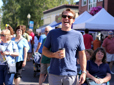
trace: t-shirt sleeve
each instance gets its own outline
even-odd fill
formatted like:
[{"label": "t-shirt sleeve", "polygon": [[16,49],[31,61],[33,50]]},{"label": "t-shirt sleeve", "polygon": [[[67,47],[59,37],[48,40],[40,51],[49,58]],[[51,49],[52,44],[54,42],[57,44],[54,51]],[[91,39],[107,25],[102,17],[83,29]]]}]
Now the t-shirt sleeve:
[{"label": "t-shirt sleeve", "polygon": [[104,39],[102,46],[105,47],[106,45],[106,41],[108,40]]},{"label": "t-shirt sleeve", "polygon": [[39,41],[41,43],[43,43],[43,38],[44,37],[40,36]]},{"label": "t-shirt sleeve", "polygon": [[111,75],[111,73],[108,63],[107,65],[107,73],[110,73]]},{"label": "t-shirt sleeve", "polygon": [[78,48],[78,52],[79,51],[85,50],[85,47],[83,37],[81,33],[80,35],[79,42],[80,44]]},{"label": "t-shirt sleeve", "polygon": [[49,32],[46,39],[44,43],[44,46],[48,48],[49,50],[51,46],[51,32]]},{"label": "t-shirt sleeve", "polygon": [[28,46],[28,43],[26,39],[23,39],[23,46],[27,48],[28,48],[29,44]]}]

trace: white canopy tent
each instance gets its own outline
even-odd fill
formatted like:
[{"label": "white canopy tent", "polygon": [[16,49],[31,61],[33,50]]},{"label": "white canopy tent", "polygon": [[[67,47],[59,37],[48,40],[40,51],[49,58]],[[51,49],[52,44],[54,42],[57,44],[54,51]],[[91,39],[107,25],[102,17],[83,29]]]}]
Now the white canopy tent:
[{"label": "white canopy tent", "polygon": [[95,31],[102,30],[114,30],[114,17],[109,14],[103,7],[98,13],[91,18],[84,22],[79,24],[75,24],[73,27],[74,29],[78,29],[83,30],[87,28],[87,29],[92,30],[97,30]]},{"label": "white canopy tent", "polygon": [[91,18],[93,16],[86,11],[84,12],[79,16],[76,18],[74,23],[73,24],[73,25],[77,24],[82,23]]}]

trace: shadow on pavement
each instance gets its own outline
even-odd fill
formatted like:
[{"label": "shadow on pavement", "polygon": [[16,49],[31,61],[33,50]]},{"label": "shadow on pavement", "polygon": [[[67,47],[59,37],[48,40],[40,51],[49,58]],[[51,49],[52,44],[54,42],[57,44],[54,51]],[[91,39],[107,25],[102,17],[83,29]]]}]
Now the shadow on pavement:
[{"label": "shadow on pavement", "polygon": [[[35,85],[33,84],[38,84],[39,80],[39,74],[38,72],[35,78],[34,76],[33,63],[33,61],[30,61],[26,63],[28,64],[23,68],[26,70],[22,71],[22,76],[21,83],[19,84],[23,84],[26,83],[24,84],[30,85],[30,84]],[[48,79],[47,77],[44,83],[48,83]],[[27,84],[27,83],[28,83],[28,84]]]}]

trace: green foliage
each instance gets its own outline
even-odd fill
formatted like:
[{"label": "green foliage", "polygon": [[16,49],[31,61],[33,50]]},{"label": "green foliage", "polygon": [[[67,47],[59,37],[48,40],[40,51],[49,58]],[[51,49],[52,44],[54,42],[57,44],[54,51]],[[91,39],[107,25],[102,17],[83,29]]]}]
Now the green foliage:
[{"label": "green foliage", "polygon": [[44,25],[43,24],[43,20],[40,19],[43,17],[43,11],[47,10],[51,8],[52,8],[65,4],[73,4],[73,0],[2,0],[3,2],[2,11],[3,9],[3,15],[2,20],[4,25],[6,24],[10,24],[14,29],[17,25],[21,25],[23,24],[27,26],[28,26],[27,23],[28,25],[28,21],[27,16],[29,12],[31,16],[30,20],[34,21],[34,30],[40,26]]}]

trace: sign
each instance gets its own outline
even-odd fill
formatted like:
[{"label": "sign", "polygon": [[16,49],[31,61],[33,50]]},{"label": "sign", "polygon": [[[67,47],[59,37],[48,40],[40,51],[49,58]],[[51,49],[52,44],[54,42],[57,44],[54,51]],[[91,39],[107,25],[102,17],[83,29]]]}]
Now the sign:
[{"label": "sign", "polygon": [[34,21],[30,21],[29,24],[29,28],[32,29],[33,29],[34,25]]}]

